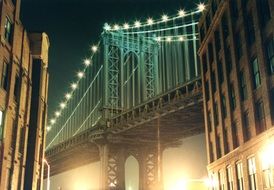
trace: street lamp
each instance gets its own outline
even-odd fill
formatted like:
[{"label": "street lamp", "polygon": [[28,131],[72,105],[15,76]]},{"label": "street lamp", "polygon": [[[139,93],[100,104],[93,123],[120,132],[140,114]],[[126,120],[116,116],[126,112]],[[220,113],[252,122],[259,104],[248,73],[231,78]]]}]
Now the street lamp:
[{"label": "street lamp", "polygon": [[46,159],[43,159],[43,161],[47,166],[47,190],[50,190],[50,166]]}]

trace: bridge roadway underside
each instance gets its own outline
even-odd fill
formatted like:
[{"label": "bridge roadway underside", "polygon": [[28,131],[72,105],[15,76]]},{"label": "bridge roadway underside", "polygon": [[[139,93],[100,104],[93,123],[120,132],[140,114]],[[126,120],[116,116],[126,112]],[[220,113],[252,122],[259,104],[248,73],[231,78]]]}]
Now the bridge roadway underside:
[{"label": "bridge roadway underside", "polygon": [[172,100],[160,108],[154,110],[134,118],[130,117],[123,122],[119,122],[114,125],[107,127],[97,127],[97,129],[89,130],[70,139],[52,148],[46,152],[46,156],[51,166],[51,176],[83,165],[102,160],[103,151],[102,147],[108,144],[108,152],[113,155],[123,149],[123,156],[125,159],[130,155],[137,157],[142,154],[144,150],[155,152],[159,151],[159,146],[162,153],[165,148],[171,147],[175,147],[179,145],[181,139],[201,133],[204,131],[203,107],[201,89],[197,92],[185,97]]}]

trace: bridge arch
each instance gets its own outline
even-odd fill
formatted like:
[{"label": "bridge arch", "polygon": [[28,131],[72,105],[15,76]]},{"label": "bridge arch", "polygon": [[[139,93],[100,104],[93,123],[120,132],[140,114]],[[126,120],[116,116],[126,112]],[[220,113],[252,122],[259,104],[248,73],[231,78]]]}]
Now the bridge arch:
[{"label": "bridge arch", "polygon": [[128,156],[125,162],[125,189],[128,190],[138,190],[139,188],[139,172],[140,174],[139,167],[139,163],[137,159],[134,156],[130,155],[131,156]]}]

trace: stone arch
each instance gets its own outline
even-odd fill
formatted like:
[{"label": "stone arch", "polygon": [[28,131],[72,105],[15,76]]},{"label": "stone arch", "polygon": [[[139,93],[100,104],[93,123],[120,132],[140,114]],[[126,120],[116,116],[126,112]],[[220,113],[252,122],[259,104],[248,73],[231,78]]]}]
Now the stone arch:
[{"label": "stone arch", "polygon": [[139,172],[140,174],[139,167],[139,163],[137,159],[134,156],[130,155],[129,155],[126,160],[125,163],[125,189],[128,190],[138,190],[139,188]]}]

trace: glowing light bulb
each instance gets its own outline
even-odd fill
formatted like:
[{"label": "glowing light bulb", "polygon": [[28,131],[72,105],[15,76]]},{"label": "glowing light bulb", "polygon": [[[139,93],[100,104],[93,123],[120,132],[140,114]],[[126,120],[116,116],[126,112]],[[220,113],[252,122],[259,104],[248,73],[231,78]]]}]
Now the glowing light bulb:
[{"label": "glowing light bulb", "polygon": [[51,126],[47,126],[46,130],[47,130],[48,133],[51,129]]},{"label": "glowing light bulb", "polygon": [[61,109],[64,109],[66,107],[66,103],[63,102],[61,103],[60,104]]},{"label": "glowing light bulb", "polygon": [[172,38],[171,37],[167,37],[167,42],[171,42],[172,40]]},{"label": "glowing light bulb", "polygon": [[154,22],[152,18],[149,18],[147,21],[148,26],[149,25],[152,25]]},{"label": "glowing light bulb", "polygon": [[68,101],[71,97],[71,94],[67,93],[65,96],[65,97]]},{"label": "glowing light bulb", "polygon": [[156,41],[160,42],[161,41],[161,37],[157,37],[156,40]]},{"label": "glowing light bulb", "polygon": [[120,29],[119,25],[115,24],[114,26],[114,30],[119,30]]},{"label": "glowing light bulb", "polygon": [[84,73],[82,72],[78,72],[77,75],[79,79],[80,77],[80,79],[84,77]]},{"label": "glowing light bulb", "polygon": [[97,52],[98,48],[96,45],[93,45],[91,49],[94,53]]},{"label": "glowing light bulb", "polygon": [[51,119],[50,122],[51,124],[55,124],[56,122],[56,120],[55,119]]},{"label": "glowing light bulb", "polygon": [[180,38],[179,36],[179,41],[184,41],[184,37],[182,35]]},{"label": "glowing light bulb", "polygon": [[140,21],[137,21],[134,23],[135,27],[140,27],[141,25]]},{"label": "glowing light bulb", "polygon": [[111,30],[111,26],[110,25],[106,23],[104,26],[104,30],[109,31]]},{"label": "glowing light bulb", "polygon": [[123,29],[129,29],[129,24],[127,23],[125,23],[123,27],[125,28]]},{"label": "glowing light bulb", "polygon": [[76,83],[72,83],[71,87],[74,91],[77,87],[77,84]]},{"label": "glowing light bulb", "polygon": [[56,117],[58,117],[62,114],[58,111],[56,111],[55,114]]},{"label": "glowing light bulb", "polygon": [[162,18],[162,19],[164,22],[168,21],[168,16],[167,15],[163,15]]},{"label": "glowing light bulb", "polygon": [[206,7],[204,3],[199,3],[198,5],[198,9],[201,13],[202,12],[204,11]]},{"label": "glowing light bulb", "polygon": [[178,14],[180,17],[184,17],[186,14],[187,13],[183,10],[179,10]]},{"label": "glowing light bulb", "polygon": [[84,62],[85,65],[88,66],[92,63],[91,62],[89,59],[85,59]]}]

